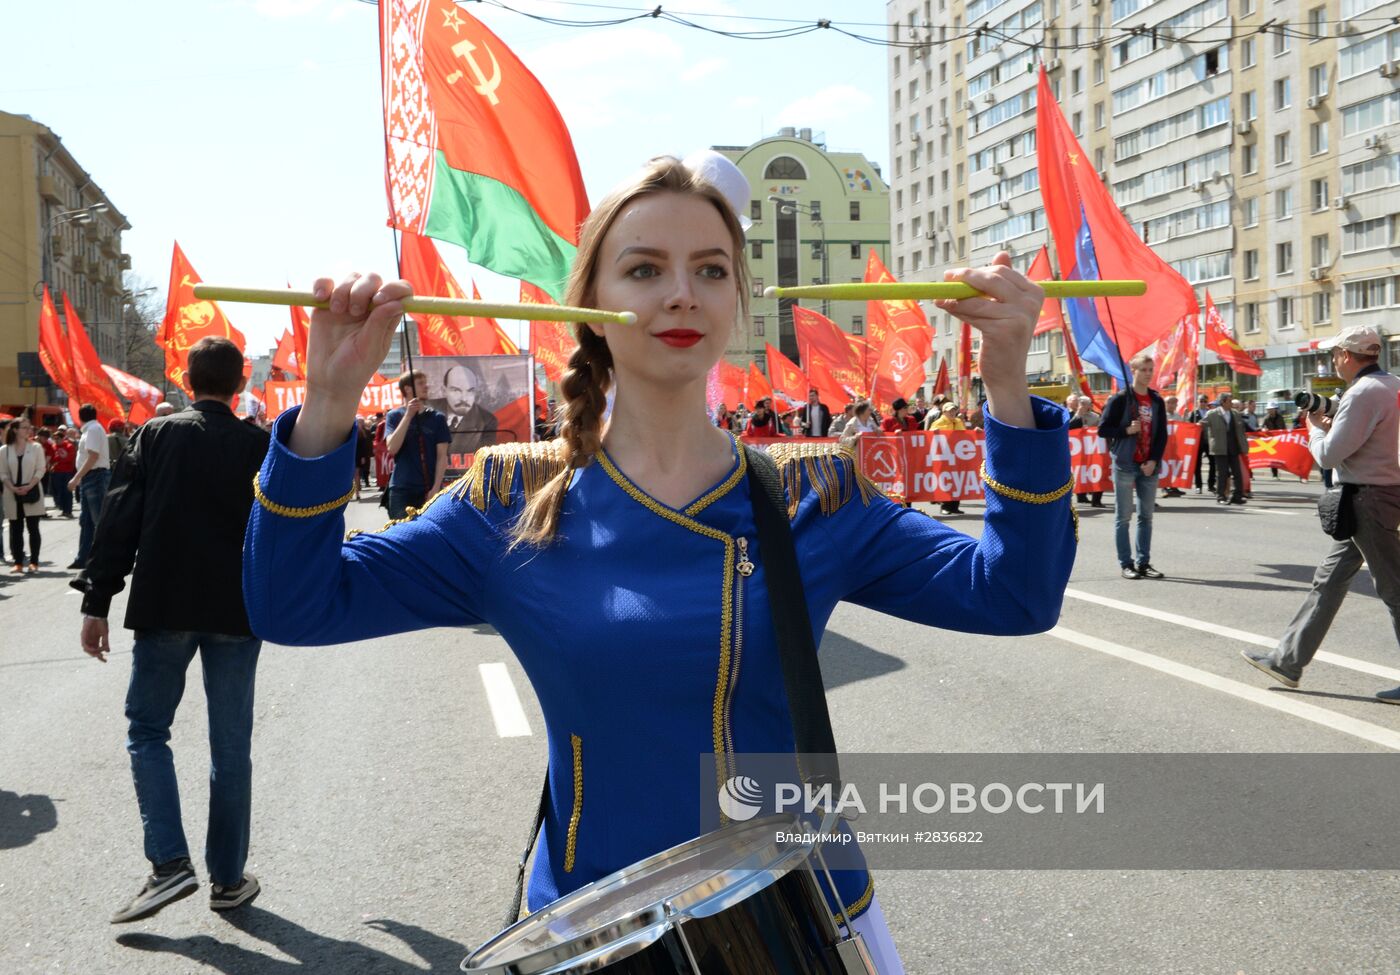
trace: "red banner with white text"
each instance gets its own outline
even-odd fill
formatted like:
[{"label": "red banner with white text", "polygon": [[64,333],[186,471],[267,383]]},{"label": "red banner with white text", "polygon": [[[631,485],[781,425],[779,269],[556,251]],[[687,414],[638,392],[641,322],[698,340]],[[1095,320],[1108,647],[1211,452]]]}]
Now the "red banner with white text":
[{"label": "red banner with white text", "polygon": [[[301,380],[295,381],[280,381],[268,380],[264,385],[263,394],[268,420],[273,420],[289,409],[302,403],[306,394],[306,382]],[[357,411],[359,416],[372,416],[381,412],[385,413],[404,404],[395,380],[385,380],[384,382],[370,385],[363,391]]]}]

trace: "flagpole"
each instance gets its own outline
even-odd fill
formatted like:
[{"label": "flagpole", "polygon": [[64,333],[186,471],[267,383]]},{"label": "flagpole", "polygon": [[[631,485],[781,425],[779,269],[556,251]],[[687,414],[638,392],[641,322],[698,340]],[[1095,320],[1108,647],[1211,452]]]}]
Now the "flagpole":
[{"label": "flagpole", "polygon": [[[401,316],[401,322],[402,330],[400,334],[401,350],[401,363],[406,361],[406,367],[403,371],[411,376],[413,371],[411,343],[408,333],[408,324],[409,318],[406,314]],[[396,260],[396,271],[399,277],[403,277],[402,262],[400,248],[400,230],[396,227],[392,230]],[[413,384],[413,390],[416,396],[416,380]]]}]

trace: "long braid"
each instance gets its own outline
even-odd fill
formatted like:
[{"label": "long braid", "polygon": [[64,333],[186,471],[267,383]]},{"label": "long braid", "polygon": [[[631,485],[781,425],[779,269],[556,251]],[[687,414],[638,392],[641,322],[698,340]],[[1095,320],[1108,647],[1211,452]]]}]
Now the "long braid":
[{"label": "long braid", "polygon": [[606,407],[606,393],[611,381],[612,356],[606,341],[584,325],[575,328],[579,344],[569,360],[560,384],[560,390],[564,398],[559,436],[562,444],[563,469],[549,481],[539,493],[530,499],[512,530],[512,547],[522,544],[538,545],[548,543],[555,535],[565,495],[574,471],[587,466],[601,448],[602,420]]}]

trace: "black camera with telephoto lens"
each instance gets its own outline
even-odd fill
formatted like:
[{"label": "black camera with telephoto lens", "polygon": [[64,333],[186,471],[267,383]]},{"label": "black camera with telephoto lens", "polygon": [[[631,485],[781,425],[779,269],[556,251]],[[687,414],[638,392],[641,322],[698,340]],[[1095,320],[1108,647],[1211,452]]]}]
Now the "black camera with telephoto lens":
[{"label": "black camera with telephoto lens", "polygon": [[1329,418],[1335,415],[1339,402],[1337,398],[1329,398],[1313,392],[1300,392],[1295,397],[1295,403],[1301,412],[1310,413],[1321,413]]}]

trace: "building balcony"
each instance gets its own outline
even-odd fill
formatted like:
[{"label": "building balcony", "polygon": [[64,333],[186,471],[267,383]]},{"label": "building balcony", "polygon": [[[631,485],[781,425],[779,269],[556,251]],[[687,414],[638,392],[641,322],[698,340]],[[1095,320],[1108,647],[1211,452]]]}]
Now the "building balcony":
[{"label": "building balcony", "polygon": [[119,255],[118,260],[118,267],[122,270],[130,270],[132,266],[132,260],[130,255],[124,253]]},{"label": "building balcony", "polygon": [[50,176],[40,176],[38,182],[39,195],[45,200],[54,204],[62,204],[62,199],[57,178]]},{"label": "building balcony", "polygon": [[103,255],[110,258],[116,258],[121,254],[119,242],[115,234],[102,237],[100,241],[99,248]]}]

